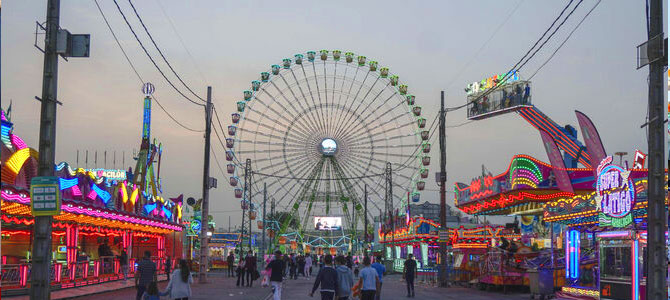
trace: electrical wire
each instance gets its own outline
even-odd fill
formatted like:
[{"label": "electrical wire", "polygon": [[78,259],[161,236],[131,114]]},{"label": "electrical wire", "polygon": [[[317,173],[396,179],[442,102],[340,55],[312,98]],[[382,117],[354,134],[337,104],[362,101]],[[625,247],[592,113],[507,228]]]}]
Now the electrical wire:
[{"label": "electrical wire", "polygon": [[447,85],[447,88],[451,87],[456,80],[467,68],[481,52],[496,35],[509,20],[514,14],[525,0],[520,0],[515,7],[514,7],[503,21],[482,45],[472,56],[463,66],[452,78]]},{"label": "electrical wire", "polygon": [[[145,82],[130,59],[125,50],[121,44],[111,26],[108,21],[97,0],[94,1],[106,24],[117,44],[119,48],[123,54],[126,60],[130,66],[141,83],[144,84]],[[171,119],[181,127],[189,131],[196,132],[204,132],[204,130],[199,130],[193,129],[181,123],[166,110],[159,101],[155,95],[152,97],[164,113]]]},{"label": "electrical wire", "polygon": [[563,41],[555,50],[543,64],[527,79],[530,80],[548,63],[563,46],[570,38],[573,34],[581,25],[586,19],[598,6],[601,2],[603,0],[598,0],[598,1],[588,12],[568,35]]},{"label": "electrical wire", "polygon": [[131,0],[128,1],[139,21],[142,26],[149,37],[152,43],[159,53],[172,72],[179,81],[183,84],[186,89],[203,102],[207,101],[201,97],[192,90],[182,79],[177,73],[167,59],[161,50],[158,46],[153,37],[150,33],[148,29],[140,16]]},{"label": "electrical wire", "polygon": [[213,155],[216,163],[220,172],[224,179],[228,176],[226,174],[223,170],[217,156],[216,155],[216,151],[212,151],[212,149],[210,149],[210,151]]},{"label": "electrical wire", "polygon": [[[465,104],[460,106],[452,110],[460,109],[478,101],[495,91],[505,84],[514,71],[518,71],[517,72],[535,56],[553,36],[581,4],[584,0],[580,0],[572,10],[545,40],[544,38],[570,7],[574,0],[571,0],[562,10],[558,16],[533,45],[524,55],[505,75],[495,86],[491,88],[475,99]],[[537,47],[542,40],[544,40],[541,45]]]},{"label": "electrical wire", "polygon": [[252,174],[256,174],[261,176],[278,178],[295,180],[316,181],[332,181],[347,180],[360,179],[376,177],[380,176],[384,176],[387,174],[383,173],[366,175],[361,176],[349,177],[327,178],[303,178],[287,176],[283,176],[279,175],[256,172],[252,170]]},{"label": "electrical wire", "polygon": [[[218,111],[217,111],[215,106],[213,105],[214,116],[216,117],[218,125],[221,130],[225,140],[227,137],[225,134],[225,130],[218,115]],[[241,162],[237,157],[233,151],[233,159],[236,160],[240,167],[241,166],[243,165]],[[221,143],[220,136],[219,138],[219,139]],[[225,152],[225,146],[223,149],[224,149]],[[217,136],[218,138],[218,133]]]},{"label": "electrical wire", "polygon": [[198,72],[201,78],[204,82],[208,82],[209,81],[200,68],[193,56],[184,42],[183,39],[179,33],[174,25],[174,24],[162,5],[160,0],[156,0],[157,5],[160,7],[163,14],[168,21],[175,34],[179,40],[181,44],[191,60],[195,68]]},{"label": "electrical wire", "polygon": [[141,41],[132,26],[127,19],[125,15],[119,5],[117,0],[113,0],[119,12],[122,16],[125,22],[131,31],[133,35],[139,44],[154,66],[173,89],[183,97],[190,102],[196,105],[205,107],[205,105],[197,102],[188,97],[171,82],[167,77],[163,71],[162,71]]}]

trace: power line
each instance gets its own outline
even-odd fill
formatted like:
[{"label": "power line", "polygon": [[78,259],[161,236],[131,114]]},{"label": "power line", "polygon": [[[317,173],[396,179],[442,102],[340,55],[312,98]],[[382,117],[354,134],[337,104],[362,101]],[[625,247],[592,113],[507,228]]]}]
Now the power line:
[{"label": "power line", "polygon": [[562,10],[558,16],[533,45],[515,65],[507,72],[503,78],[499,80],[497,84],[473,100],[452,110],[463,108],[472,103],[478,102],[482,98],[487,96],[505,84],[505,83],[513,73],[515,70],[518,71],[534,57],[560,28],[575,11],[584,0],[580,0],[572,10],[555,29],[539,47],[535,49],[538,45],[561,18],[574,1],[575,0],[571,0]]},{"label": "power line", "polygon": [[190,102],[199,106],[205,106],[204,104],[196,102],[188,97],[171,82],[157,64],[153,58],[140,40],[132,26],[127,19],[125,15],[118,4],[117,0],[113,0],[118,10],[122,16],[125,22],[131,31],[133,35],[139,44],[154,66],[159,72],[163,78],[167,81],[169,85],[183,97]]},{"label": "power line", "polygon": [[128,1],[132,8],[140,23],[149,37],[152,43],[155,47],[171,71],[184,86],[190,92],[199,99],[204,102],[206,101],[194,92],[182,79],[176,72],[163,53],[148,30],[142,19],[133,4],[131,0]]},{"label": "power line", "polygon": [[191,60],[195,68],[196,69],[203,80],[203,81],[208,82],[207,78],[206,77],[195,60],[193,56],[189,50],[186,46],[181,36],[174,25],[174,24],[162,5],[160,0],[156,0],[157,5],[160,7],[165,17],[168,21],[175,34],[178,38],[181,44]]},{"label": "power line", "polygon": [[577,25],[569,34],[544,63],[528,78],[528,80],[532,79],[555,55],[563,46],[573,34],[581,25],[585,20],[595,9],[601,2],[601,0],[599,0],[589,11],[581,20]]},{"label": "power line", "polygon": [[[227,136],[225,134],[225,130],[218,115],[218,110],[217,112],[216,107],[213,107],[214,113],[215,113],[215,117],[224,137],[224,139],[227,139]],[[234,152],[232,152],[233,158],[233,159],[237,161],[237,162],[240,166],[244,166],[243,165],[239,159],[237,157]],[[217,137],[223,148],[223,142],[222,144],[221,139],[218,135],[218,133],[217,132]],[[223,149],[224,149],[225,152],[225,146]],[[215,128],[215,132],[216,134],[216,130]]]},{"label": "power line", "polygon": [[[94,1],[102,17],[115,40],[119,48],[122,52],[126,60],[134,72],[141,83],[144,84],[145,82],[130,59],[117,37],[100,6],[97,0]],[[153,98],[158,105],[163,111],[167,116],[184,129],[195,132],[204,132],[204,130],[196,130],[189,127],[185,125],[180,122],[169,113],[162,105],[154,94]]]},{"label": "power line", "polygon": [[214,157],[214,159],[224,179],[228,176],[226,174],[223,170],[217,157],[215,153],[217,151],[214,151],[210,150]]},{"label": "power line", "polygon": [[467,68],[481,52],[495,36],[509,20],[514,14],[525,0],[520,0],[515,7],[514,7],[503,21],[482,45],[472,56],[463,66],[452,78],[447,85],[447,88],[451,87],[455,81]]},{"label": "power line", "polygon": [[256,172],[252,170],[252,174],[260,175],[261,176],[278,178],[296,180],[304,180],[309,181],[313,180],[320,181],[332,181],[347,180],[360,179],[376,177],[380,176],[384,176],[387,174],[383,173],[366,175],[361,176],[349,177],[327,178],[303,178],[287,176],[284,176],[272,174],[268,174],[257,172]]}]

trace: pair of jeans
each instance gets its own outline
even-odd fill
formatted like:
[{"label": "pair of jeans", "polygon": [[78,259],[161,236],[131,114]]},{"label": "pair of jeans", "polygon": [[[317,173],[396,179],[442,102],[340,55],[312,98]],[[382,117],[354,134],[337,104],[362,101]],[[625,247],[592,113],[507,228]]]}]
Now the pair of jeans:
[{"label": "pair of jeans", "polygon": [[334,300],[335,298],[335,292],[329,292],[321,291],[321,300]]},{"label": "pair of jeans", "polygon": [[253,283],[253,274],[254,270],[250,269],[249,268],[246,272],[246,276],[247,284],[248,287],[251,287]]},{"label": "pair of jeans", "polygon": [[240,269],[237,279],[237,286],[240,286],[240,283],[243,287],[244,285],[244,280],[245,271],[244,269]]},{"label": "pair of jeans", "polygon": [[374,297],[375,300],[380,300],[381,298],[381,289],[383,285],[383,282],[380,282],[379,285],[380,285],[379,288],[379,292],[376,293]]},{"label": "pair of jeans", "polygon": [[376,291],[374,290],[364,290],[362,291],[361,292],[361,300],[373,300],[375,299]]},{"label": "pair of jeans", "polygon": [[273,290],[273,300],[281,300],[282,282],[278,281],[271,281],[271,285]]}]

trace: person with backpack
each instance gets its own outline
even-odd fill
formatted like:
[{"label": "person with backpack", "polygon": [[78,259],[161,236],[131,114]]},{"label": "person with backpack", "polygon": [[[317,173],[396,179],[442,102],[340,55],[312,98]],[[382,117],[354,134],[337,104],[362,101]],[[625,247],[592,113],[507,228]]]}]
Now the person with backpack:
[{"label": "person with backpack", "polygon": [[265,269],[270,271],[270,283],[272,287],[273,291],[273,300],[281,300],[282,282],[284,274],[285,267],[285,263],[282,259],[282,254],[278,249],[275,253],[275,259],[270,262]]},{"label": "person with backpack", "polygon": [[190,285],[194,282],[188,265],[186,260],[181,259],[179,262],[179,268],[174,270],[170,277],[169,282],[166,288],[166,291],[160,294],[160,296],[168,296],[172,299],[179,300],[187,300],[191,295],[191,289]]},{"label": "person with backpack", "polygon": [[371,258],[366,256],[363,261],[364,268],[360,272],[360,278],[358,284],[361,288],[361,300],[372,300],[380,295],[381,285],[381,281],[378,274],[377,270],[371,267]]},{"label": "person with backpack", "polygon": [[[386,270],[385,266],[381,263],[382,261],[382,257],[383,256],[379,255],[376,258],[375,263],[374,263],[369,266],[377,271],[377,272],[379,283],[379,288],[376,294],[374,299],[376,300],[380,300],[381,298],[381,288],[383,285],[383,276]],[[368,259],[369,261],[369,256]]]},{"label": "person with backpack", "polygon": [[151,261],[151,252],[145,250],[143,260],[139,261],[136,272],[135,277],[135,285],[137,290],[136,299],[138,300],[143,299],[142,297],[150,284],[157,281],[157,271],[156,264]]},{"label": "person with backpack", "polygon": [[332,256],[328,255],[324,259],[324,267],[320,269],[312,289],[309,295],[312,298],[315,292],[320,285],[321,300],[334,300],[336,290],[338,286],[338,275],[336,270],[332,266]]},{"label": "person with backpack", "polygon": [[351,269],[346,266],[346,260],[344,256],[338,256],[336,259],[336,267],[338,283],[336,294],[337,300],[348,300],[352,293],[352,288],[354,284],[353,273]]}]

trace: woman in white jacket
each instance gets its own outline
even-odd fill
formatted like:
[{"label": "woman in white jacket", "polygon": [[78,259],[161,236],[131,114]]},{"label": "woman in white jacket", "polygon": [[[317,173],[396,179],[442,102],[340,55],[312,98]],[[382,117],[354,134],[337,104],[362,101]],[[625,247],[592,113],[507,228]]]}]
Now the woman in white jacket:
[{"label": "woman in white jacket", "polygon": [[191,295],[191,289],[190,285],[193,281],[187,262],[185,260],[181,259],[179,263],[179,268],[175,269],[171,275],[170,280],[167,287],[165,292],[161,293],[161,296],[169,295],[170,299],[181,300],[187,300]]}]

